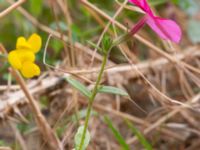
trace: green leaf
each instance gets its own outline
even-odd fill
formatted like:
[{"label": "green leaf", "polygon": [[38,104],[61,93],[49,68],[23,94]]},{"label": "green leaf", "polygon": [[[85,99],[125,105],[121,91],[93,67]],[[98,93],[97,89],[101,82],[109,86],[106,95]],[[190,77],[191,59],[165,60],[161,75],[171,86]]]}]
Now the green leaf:
[{"label": "green leaf", "polygon": [[192,42],[193,43],[195,44],[200,42],[200,30],[199,29],[200,25],[200,21],[197,21],[192,19],[192,20],[189,21],[188,30],[187,28],[188,35],[190,39]]},{"label": "green leaf", "polygon": [[68,82],[70,84],[75,88],[78,90],[84,95],[89,98],[91,97],[91,92],[87,89],[88,88],[83,85],[83,84],[76,80],[71,78],[72,77],[67,77],[66,79]]},{"label": "green leaf", "polygon": [[30,9],[31,13],[37,17],[41,14],[42,10],[43,2],[43,0],[30,0]]},{"label": "green leaf", "polygon": [[[81,142],[82,137],[84,130],[84,126],[80,126],[78,129],[78,130],[75,136],[75,149],[78,150],[79,150]],[[90,134],[88,130],[87,129],[85,136],[85,137],[82,148],[81,150],[85,150],[87,147],[90,141]]]},{"label": "green leaf", "polygon": [[113,125],[111,120],[106,116],[104,118],[106,123],[111,130],[114,135],[116,139],[119,143],[121,146],[123,150],[130,150],[130,149],[124,138],[122,136]]},{"label": "green leaf", "polygon": [[151,145],[140,132],[137,128],[132,125],[128,120],[125,120],[128,126],[131,130],[134,135],[136,135],[136,136],[142,145],[144,146],[145,150],[153,150],[153,149]]},{"label": "green leaf", "polygon": [[109,86],[100,86],[100,88],[98,90],[99,93],[108,93],[118,95],[125,96],[129,96],[127,92],[121,89],[115,87]]}]

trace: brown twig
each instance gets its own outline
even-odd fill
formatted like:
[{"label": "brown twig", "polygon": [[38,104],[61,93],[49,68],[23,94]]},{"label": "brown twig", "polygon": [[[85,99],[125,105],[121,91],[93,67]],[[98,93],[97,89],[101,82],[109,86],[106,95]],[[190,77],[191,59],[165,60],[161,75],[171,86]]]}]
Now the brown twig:
[{"label": "brown twig", "polygon": [[14,10],[25,2],[27,0],[18,0],[18,1],[14,3],[6,9],[0,13],[0,18],[1,18],[5,16],[10,13],[10,12]]}]

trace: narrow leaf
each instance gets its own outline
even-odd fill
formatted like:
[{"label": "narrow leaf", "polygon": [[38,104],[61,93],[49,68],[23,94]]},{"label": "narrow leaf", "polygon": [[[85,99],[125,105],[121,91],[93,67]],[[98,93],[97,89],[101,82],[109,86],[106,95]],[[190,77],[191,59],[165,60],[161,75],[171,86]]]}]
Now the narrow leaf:
[{"label": "narrow leaf", "polygon": [[84,95],[89,98],[90,98],[91,94],[91,92],[87,89],[88,88],[83,85],[83,84],[76,80],[71,78],[72,77],[67,77],[66,79],[68,82],[70,84],[75,88],[78,90]]},{"label": "narrow leaf", "polygon": [[128,126],[131,130],[133,134],[137,137],[140,142],[144,147],[146,150],[153,150],[153,149],[151,145],[142,134],[139,130],[135,127],[127,120],[125,120]]},{"label": "narrow leaf", "polygon": [[122,136],[113,125],[111,120],[106,116],[104,118],[106,123],[111,130],[114,135],[116,139],[119,143],[121,146],[123,150],[130,150],[130,149],[124,138]]},{"label": "narrow leaf", "polygon": [[100,86],[100,88],[98,90],[99,93],[108,93],[118,95],[125,96],[129,96],[127,92],[121,89],[115,87],[109,86]]},{"label": "narrow leaf", "polygon": [[[78,130],[75,136],[75,149],[78,150],[80,149],[81,140],[83,135],[84,127],[85,126],[80,126],[78,129]],[[82,148],[81,150],[85,150],[87,147],[90,141],[90,134],[88,130],[87,129],[85,136],[85,137]]]}]

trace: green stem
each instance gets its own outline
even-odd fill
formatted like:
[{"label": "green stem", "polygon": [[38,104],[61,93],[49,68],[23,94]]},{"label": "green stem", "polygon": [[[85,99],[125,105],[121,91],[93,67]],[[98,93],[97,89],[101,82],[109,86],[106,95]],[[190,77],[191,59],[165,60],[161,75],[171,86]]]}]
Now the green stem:
[{"label": "green stem", "polygon": [[92,108],[93,103],[97,93],[98,93],[98,89],[103,73],[107,62],[107,58],[109,54],[112,47],[116,46],[123,42],[128,40],[136,33],[145,25],[147,20],[147,16],[145,15],[131,30],[130,32],[118,38],[113,41],[112,45],[111,46],[110,44],[108,49],[104,55],[103,61],[102,63],[100,72],[99,72],[97,80],[94,88],[92,92],[92,94],[89,100],[90,100],[88,106],[87,110],[85,123],[84,126],[83,134],[81,138],[81,142],[80,145],[79,150],[82,150],[84,143],[86,133],[88,126],[90,116]]},{"label": "green stem", "polygon": [[92,92],[92,95],[91,95],[87,110],[86,118],[84,126],[83,134],[82,136],[80,145],[79,150],[83,150],[82,149],[84,142],[86,133],[88,126],[88,124],[92,108],[93,103],[96,96],[98,92],[98,88],[103,74],[107,61],[107,57],[108,57],[109,52],[108,50],[107,54],[104,55],[103,61],[101,67],[101,69],[98,75],[97,82],[96,80],[95,86]]}]

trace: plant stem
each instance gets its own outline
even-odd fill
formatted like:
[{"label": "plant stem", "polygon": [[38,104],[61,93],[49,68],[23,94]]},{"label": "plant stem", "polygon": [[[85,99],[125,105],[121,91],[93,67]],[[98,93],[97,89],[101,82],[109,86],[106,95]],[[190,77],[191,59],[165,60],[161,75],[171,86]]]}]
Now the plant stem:
[{"label": "plant stem", "polygon": [[82,150],[85,138],[86,133],[88,126],[90,116],[92,108],[93,103],[96,96],[98,92],[98,87],[100,83],[105,67],[107,62],[107,58],[109,54],[109,50],[107,53],[107,54],[104,55],[103,61],[101,67],[101,69],[98,75],[97,81],[96,81],[94,89],[93,88],[92,94],[90,98],[87,110],[86,118],[84,126],[83,134],[82,136],[80,145],[79,150]]},{"label": "plant stem", "polygon": [[107,60],[108,54],[109,56],[110,51],[112,48],[113,47],[120,44],[121,43],[128,40],[136,33],[146,24],[147,16],[144,16],[131,30],[130,32],[126,34],[121,37],[120,37],[113,41],[113,42],[109,49],[104,56],[103,61],[102,63],[100,72],[99,72],[97,80],[94,88],[92,92],[92,94],[89,100],[90,100],[88,106],[87,111],[86,118],[84,126],[83,134],[81,138],[81,142],[80,145],[79,150],[82,150],[84,143],[86,133],[88,126],[90,116],[92,108],[93,103],[97,93],[98,93],[98,87],[100,83],[105,67]]}]

